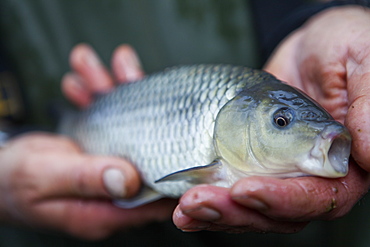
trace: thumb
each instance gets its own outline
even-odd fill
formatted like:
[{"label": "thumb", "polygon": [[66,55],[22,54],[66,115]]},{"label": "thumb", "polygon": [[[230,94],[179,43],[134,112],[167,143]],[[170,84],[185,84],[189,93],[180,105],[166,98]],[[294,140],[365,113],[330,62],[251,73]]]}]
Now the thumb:
[{"label": "thumb", "polygon": [[125,198],[134,196],[140,188],[140,178],[138,173],[130,163],[122,159],[116,157],[96,156],[89,155],[82,153],[69,153],[68,155],[64,154],[60,157],[55,156],[59,154],[48,154],[41,156],[38,164],[49,161],[49,164],[38,171],[38,177],[43,178],[39,183],[43,196],[60,197],[60,196],[71,197],[78,197],[91,198],[95,197],[112,198]]},{"label": "thumb", "polygon": [[[347,64],[348,84],[347,86],[348,90],[348,103],[349,107],[345,122],[353,138],[352,147],[352,155],[359,165],[365,170],[370,171],[370,120],[369,116],[370,108],[370,59],[361,59],[358,57],[349,60]],[[370,47],[368,50],[367,57],[370,57]]]},{"label": "thumb", "polygon": [[353,139],[352,144],[352,155],[358,164],[365,170],[370,171],[370,129],[370,119],[368,115],[370,111],[370,73],[367,77],[367,85],[359,82],[349,93],[351,93],[348,112],[347,114],[345,123],[349,130],[351,134]]}]

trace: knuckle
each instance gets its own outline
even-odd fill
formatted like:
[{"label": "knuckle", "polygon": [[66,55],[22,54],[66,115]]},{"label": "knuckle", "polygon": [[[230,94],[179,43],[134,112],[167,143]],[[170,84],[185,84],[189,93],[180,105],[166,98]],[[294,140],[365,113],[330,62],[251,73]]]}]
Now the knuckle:
[{"label": "knuckle", "polygon": [[335,215],[338,210],[338,202],[337,187],[333,184],[327,184],[325,179],[312,177],[308,179],[295,179],[292,187],[288,187],[292,190],[286,196],[282,196],[279,205],[275,207],[272,207],[265,213],[271,218],[278,221],[301,222],[319,219],[325,219],[331,215]]},{"label": "knuckle", "polygon": [[300,183],[299,184],[302,193],[299,197],[303,198],[297,206],[296,204],[297,211],[296,216],[292,218],[299,221],[310,220],[332,220],[340,217],[344,215],[349,211],[353,204],[347,202],[351,201],[350,197],[351,197],[350,193],[344,184],[341,183],[340,180],[334,180],[329,183],[326,179],[318,178],[313,178],[316,180],[314,183],[310,182]]},{"label": "knuckle", "polygon": [[75,187],[74,189],[77,194],[84,195],[89,194],[89,192],[91,188],[89,180],[91,178],[85,172],[80,170],[81,171],[76,171],[74,180],[76,180],[71,182],[75,184],[72,186]]},{"label": "knuckle", "polygon": [[21,157],[18,163],[10,174],[8,184],[9,182],[9,187],[15,192],[12,194],[18,195],[19,198],[26,201],[31,201],[37,198],[40,193],[41,188],[40,188],[36,174],[38,167],[34,165],[37,164],[37,157]]}]

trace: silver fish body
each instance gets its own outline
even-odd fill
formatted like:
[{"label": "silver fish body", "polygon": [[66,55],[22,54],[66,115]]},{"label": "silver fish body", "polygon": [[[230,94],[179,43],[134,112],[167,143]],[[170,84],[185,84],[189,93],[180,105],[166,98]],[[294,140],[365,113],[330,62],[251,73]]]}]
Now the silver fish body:
[{"label": "silver fish body", "polygon": [[206,183],[228,187],[244,176],[257,175],[283,177],[314,175],[329,177],[346,176],[351,139],[345,127],[334,121],[328,113],[302,92],[278,81],[274,76],[262,71],[227,65],[195,65],[168,69],[163,72],[148,76],[142,80],[119,86],[112,92],[99,98],[89,109],[66,119],[62,124],[62,132],[72,137],[89,153],[118,156],[128,159],[137,167],[146,185],[161,195],[167,197],[179,197],[187,190],[197,184]]}]

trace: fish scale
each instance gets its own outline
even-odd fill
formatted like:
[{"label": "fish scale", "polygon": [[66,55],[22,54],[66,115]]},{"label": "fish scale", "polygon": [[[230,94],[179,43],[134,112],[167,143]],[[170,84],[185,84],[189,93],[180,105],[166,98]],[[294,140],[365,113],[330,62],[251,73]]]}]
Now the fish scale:
[{"label": "fish scale", "polygon": [[171,173],[196,166],[205,166],[218,157],[214,147],[213,133],[215,120],[219,111],[223,105],[249,83],[251,86],[257,82],[260,77],[270,78],[270,75],[263,73],[256,73],[251,69],[226,65],[196,65],[172,68],[147,77],[140,81],[119,86],[114,92],[100,98],[86,111],[74,118],[72,122],[63,124],[63,132],[73,137],[89,153],[120,156],[128,159],[137,166],[146,184],[163,194],[172,197],[178,196],[190,186],[184,182],[174,183],[169,186],[165,183],[156,185],[155,181]]}]

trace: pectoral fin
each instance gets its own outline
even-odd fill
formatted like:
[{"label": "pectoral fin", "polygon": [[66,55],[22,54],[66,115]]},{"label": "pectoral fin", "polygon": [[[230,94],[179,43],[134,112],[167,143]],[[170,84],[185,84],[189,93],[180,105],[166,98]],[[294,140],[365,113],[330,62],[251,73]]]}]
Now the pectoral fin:
[{"label": "pectoral fin", "polygon": [[141,206],[142,205],[158,200],[164,197],[164,196],[155,191],[149,187],[147,186],[143,186],[137,196],[127,199],[118,199],[113,201],[113,203],[117,206],[121,208],[129,209]]},{"label": "pectoral fin", "polygon": [[208,165],[195,167],[175,172],[157,180],[155,183],[167,182],[176,181],[184,181],[195,184],[212,183],[221,179],[222,179],[221,176],[220,172],[222,167],[222,163],[218,160],[214,160],[211,164]]}]

